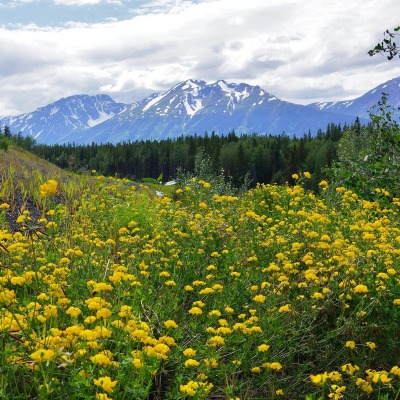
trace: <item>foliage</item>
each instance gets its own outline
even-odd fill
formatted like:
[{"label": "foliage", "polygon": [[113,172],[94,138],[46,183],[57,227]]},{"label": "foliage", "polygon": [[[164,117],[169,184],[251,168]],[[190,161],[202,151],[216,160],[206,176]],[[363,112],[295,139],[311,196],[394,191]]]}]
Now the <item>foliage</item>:
[{"label": "foliage", "polygon": [[0,150],[7,151],[9,146],[9,145],[8,141],[6,137],[0,133]]},{"label": "foliage", "polygon": [[315,138],[308,134],[298,138],[291,138],[286,135],[275,136],[269,135],[243,135],[239,137],[233,132],[224,136],[212,135],[182,137],[160,141],[147,141],[112,144],[80,146],[71,144],[47,146],[43,145],[35,145],[32,150],[41,157],[63,168],[76,172],[88,172],[94,169],[103,175],[124,177],[139,181],[144,178],[155,177],[162,173],[165,180],[177,179],[178,171],[183,171],[190,174],[194,173],[196,155],[202,152],[208,156],[211,162],[213,172],[218,173],[223,170],[225,180],[237,188],[250,184],[253,188],[258,183],[277,183],[292,182],[291,174],[305,169],[313,173],[314,181],[309,183],[316,190],[319,178],[323,179],[323,168],[330,165],[336,156],[336,146],[343,130],[340,125],[329,124],[325,133],[319,131]]},{"label": "foliage", "polygon": [[[99,176],[65,180],[57,179],[57,190],[47,190],[44,199],[40,195],[44,179],[34,178],[40,215],[37,221],[27,199],[12,229],[0,218],[0,341],[1,397],[5,399],[200,399],[213,398],[242,399],[397,398],[400,388],[400,350],[398,345],[400,306],[400,239],[398,225],[400,199],[396,198],[384,206],[361,198],[345,187],[338,187],[330,198],[324,195],[329,188],[328,181],[320,182],[322,197],[304,189],[303,182],[313,179],[308,172],[293,174],[294,185],[261,185],[237,195],[221,194],[200,176],[209,179],[210,163],[202,153],[197,164],[194,185],[175,189],[175,197],[156,197],[152,189],[124,180]],[[1,197],[0,214],[9,216],[14,205],[10,199]]]},{"label": "foliage", "polygon": [[382,42],[378,43],[374,48],[368,51],[368,54],[371,56],[378,54],[388,54],[387,57],[388,61],[394,59],[398,54],[400,58],[400,51],[399,47],[395,41],[395,37],[399,35],[400,26],[393,28],[393,32],[387,29],[383,34],[384,38]]},{"label": "foliage", "polygon": [[384,93],[381,100],[370,112],[371,122],[369,126],[361,126],[358,122],[345,131],[338,147],[338,161],[332,171],[336,186],[346,186],[368,199],[375,199],[381,196],[381,192],[376,192],[375,188],[382,188],[394,195],[400,192],[400,128],[394,116],[394,109],[387,104],[387,97]]}]

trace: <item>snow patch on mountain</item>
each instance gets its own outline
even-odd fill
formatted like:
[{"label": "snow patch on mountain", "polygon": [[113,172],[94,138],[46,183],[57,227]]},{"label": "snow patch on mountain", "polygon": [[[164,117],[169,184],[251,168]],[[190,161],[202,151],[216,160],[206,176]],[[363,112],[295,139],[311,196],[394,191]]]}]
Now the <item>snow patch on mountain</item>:
[{"label": "snow patch on mountain", "polygon": [[101,111],[99,111],[99,117],[95,119],[93,119],[90,117],[87,122],[88,127],[92,127],[105,121],[110,118],[111,118],[116,114],[112,113],[108,113]]}]

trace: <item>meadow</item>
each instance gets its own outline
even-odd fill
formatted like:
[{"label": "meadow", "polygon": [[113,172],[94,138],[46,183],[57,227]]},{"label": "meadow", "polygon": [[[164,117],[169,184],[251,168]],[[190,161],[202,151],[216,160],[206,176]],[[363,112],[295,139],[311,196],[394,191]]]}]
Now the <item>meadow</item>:
[{"label": "meadow", "polygon": [[400,395],[400,256],[399,200],[383,189],[376,189],[383,202],[366,201],[344,187],[331,188],[328,181],[320,182],[321,194],[317,196],[302,186],[311,176],[306,172],[294,176],[295,185],[261,185],[237,195],[223,194],[210,182],[194,176],[181,186],[162,187],[164,197],[155,196],[155,187],[97,175],[65,177],[53,170],[53,177],[37,173],[20,187],[12,171],[3,171],[0,192],[0,394],[1,399],[321,399],[397,399]]}]

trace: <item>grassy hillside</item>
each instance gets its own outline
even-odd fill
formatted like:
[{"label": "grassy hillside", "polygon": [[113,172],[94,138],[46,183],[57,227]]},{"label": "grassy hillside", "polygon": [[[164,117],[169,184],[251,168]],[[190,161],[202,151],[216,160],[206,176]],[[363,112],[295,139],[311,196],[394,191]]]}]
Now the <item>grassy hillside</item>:
[{"label": "grassy hillside", "polygon": [[[322,195],[318,197],[302,188],[310,174],[303,173],[295,186],[262,185],[239,196],[217,194],[212,183],[194,178],[183,187],[169,188],[163,197],[155,196],[155,190],[129,181],[102,177],[78,177],[69,175],[27,154],[11,149],[9,161],[15,169],[20,165],[37,165],[40,173],[28,173],[26,167],[3,177],[0,201],[0,337],[2,348],[0,356],[0,398],[9,399],[309,399],[396,399],[400,392],[400,259],[399,198],[384,207],[362,199],[352,192],[341,187],[329,195],[329,182],[321,181]],[[17,206],[9,195],[25,187]]]},{"label": "grassy hillside", "polygon": [[67,174],[59,168],[52,164],[47,162],[44,160],[27,151],[14,146],[10,145],[7,151],[0,150],[0,170],[2,177],[9,172],[10,168],[20,177],[26,176],[27,172],[33,173],[39,171],[45,178],[57,176],[67,176]]}]

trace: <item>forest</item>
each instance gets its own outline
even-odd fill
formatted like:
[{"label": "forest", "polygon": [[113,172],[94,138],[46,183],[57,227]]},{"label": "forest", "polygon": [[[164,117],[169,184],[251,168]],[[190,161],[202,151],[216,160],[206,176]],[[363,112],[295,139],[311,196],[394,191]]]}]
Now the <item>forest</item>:
[{"label": "forest", "polygon": [[192,173],[195,166],[196,155],[202,152],[209,158],[214,172],[222,175],[236,187],[253,187],[258,183],[278,183],[291,182],[293,174],[301,170],[311,171],[314,180],[309,184],[317,187],[320,180],[324,175],[324,168],[331,165],[336,158],[337,145],[344,132],[349,127],[331,124],[324,131],[320,130],[315,137],[308,133],[299,138],[282,134],[277,136],[252,134],[248,135],[238,135],[233,131],[226,135],[206,134],[202,136],[182,136],[178,138],[159,141],[152,140],[118,143],[120,144],[96,144],[86,145],[66,144],[48,145],[32,143],[32,139],[27,140],[19,134],[13,136],[14,142],[62,168],[75,172],[88,172],[95,170],[101,175],[121,177],[136,180],[161,177],[166,181],[177,178],[179,172]]}]

